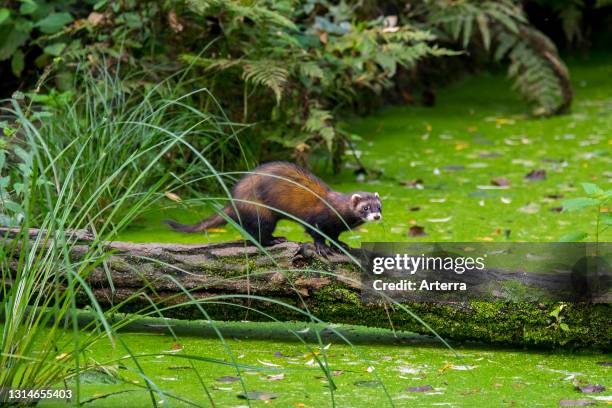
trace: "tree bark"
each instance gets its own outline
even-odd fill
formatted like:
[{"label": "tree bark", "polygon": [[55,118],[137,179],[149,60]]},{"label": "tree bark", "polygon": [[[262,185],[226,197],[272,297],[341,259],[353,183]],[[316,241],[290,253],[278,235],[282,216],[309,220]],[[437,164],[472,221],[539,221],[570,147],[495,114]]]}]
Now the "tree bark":
[{"label": "tree bark", "polygon": [[[160,308],[166,308],[163,316],[196,319],[209,317],[221,320],[268,320],[270,315],[279,320],[309,320],[312,315],[324,321],[408,330],[426,334],[432,333],[403,309],[389,304],[365,304],[361,302],[360,268],[345,254],[323,259],[314,255],[312,245],[288,242],[267,248],[268,254],[242,241],[225,243],[188,245],[160,243],[96,242],[94,235],[86,231],[66,231],[66,236],[74,243],[70,251],[71,261],[80,261],[95,245],[101,253],[110,253],[103,265],[95,267],[86,280],[98,301],[105,309],[126,301],[120,310],[130,312],[151,311],[151,299]],[[559,329],[550,313],[558,305],[523,302],[456,302],[443,304],[429,303],[410,303],[405,305],[444,338],[477,340],[494,343],[547,346],[570,345],[582,347],[608,347],[612,340],[609,328],[612,324],[611,309],[608,304],[568,304],[563,310],[563,322],[570,327],[569,331]],[[19,229],[0,228],[0,236],[5,237],[5,244],[19,238]],[[27,232],[30,243],[47,233],[33,229]],[[82,293],[80,306],[87,306],[90,300]],[[50,246],[54,238],[49,235],[48,240],[38,240]],[[15,260],[13,269],[18,268]]]}]

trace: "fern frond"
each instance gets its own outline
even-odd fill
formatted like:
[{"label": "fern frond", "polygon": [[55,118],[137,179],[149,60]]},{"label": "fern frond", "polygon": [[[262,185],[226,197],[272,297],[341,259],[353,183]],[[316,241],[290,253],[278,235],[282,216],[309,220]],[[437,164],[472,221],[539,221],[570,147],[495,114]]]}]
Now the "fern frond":
[{"label": "fern frond", "polygon": [[283,87],[287,80],[289,73],[286,69],[278,65],[276,61],[262,60],[250,61],[243,66],[243,79],[255,85],[265,86],[273,91],[275,95],[277,104],[281,101]]},{"label": "fern frond", "polygon": [[246,17],[257,23],[271,24],[288,29],[294,30],[298,29],[293,22],[278,11],[272,8],[259,6],[255,1],[246,6],[247,2],[236,0],[188,0],[188,5],[195,13],[203,16],[208,15],[217,15],[223,11],[235,18],[242,17]]}]

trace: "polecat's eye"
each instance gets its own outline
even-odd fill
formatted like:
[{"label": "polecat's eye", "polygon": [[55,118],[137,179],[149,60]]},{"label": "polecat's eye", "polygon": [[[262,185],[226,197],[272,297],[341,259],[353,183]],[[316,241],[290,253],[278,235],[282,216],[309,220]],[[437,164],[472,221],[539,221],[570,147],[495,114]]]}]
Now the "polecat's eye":
[{"label": "polecat's eye", "polygon": [[365,206],[363,209],[363,211],[369,211],[369,206]]}]

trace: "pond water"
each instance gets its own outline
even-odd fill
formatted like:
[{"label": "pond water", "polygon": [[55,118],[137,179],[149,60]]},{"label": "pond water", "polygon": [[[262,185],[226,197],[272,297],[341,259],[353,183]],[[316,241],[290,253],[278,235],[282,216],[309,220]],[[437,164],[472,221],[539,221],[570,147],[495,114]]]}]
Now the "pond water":
[{"label": "pond water", "polygon": [[[417,407],[446,406],[450,407],[559,406],[559,401],[585,399],[596,402],[595,398],[612,398],[609,391],[586,395],[575,388],[574,383],[610,386],[611,372],[609,355],[585,352],[572,353],[489,348],[475,345],[457,345],[455,353],[421,337],[378,329],[368,329],[336,325],[335,329],[342,330],[353,344],[348,345],[336,339],[326,338],[321,348],[317,343],[301,344],[287,330],[303,331],[304,324],[243,323],[219,323],[219,329],[227,333],[225,343],[214,337],[182,337],[178,339],[159,333],[123,333],[122,338],[135,355],[156,354],[137,358],[143,370],[155,385],[168,393],[179,395],[204,406],[210,406],[204,386],[218,407],[240,407],[248,404],[237,396],[244,391],[239,375],[247,391],[277,396],[271,401],[251,401],[253,406],[308,407],[332,406],[332,400],[340,407],[386,406]],[[123,406],[142,407],[151,405],[148,392],[143,389],[144,381],[125,350],[118,345],[114,349],[104,337],[86,352],[87,358],[107,365],[122,378],[119,382],[100,372],[83,374],[82,399],[98,398],[86,405],[99,408]],[[329,383],[315,358],[327,364],[336,388],[332,395]],[[166,396],[160,406],[189,406]],[[238,375],[236,368],[222,364],[231,360],[229,351],[241,368]],[[184,355],[208,359],[219,359],[218,363],[184,359]],[[40,407],[64,406],[57,403],[45,402]],[[103,396],[121,391],[128,391],[122,394]],[[201,322],[189,324],[207,326]]]}]

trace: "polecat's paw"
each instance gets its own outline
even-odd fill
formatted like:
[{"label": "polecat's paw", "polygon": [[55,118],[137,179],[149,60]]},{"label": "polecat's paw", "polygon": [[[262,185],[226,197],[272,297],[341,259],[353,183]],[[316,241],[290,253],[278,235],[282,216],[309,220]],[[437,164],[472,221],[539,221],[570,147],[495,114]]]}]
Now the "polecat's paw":
[{"label": "polecat's paw", "polygon": [[317,252],[320,256],[327,257],[334,254],[334,250],[323,243],[314,243],[316,252]]},{"label": "polecat's paw", "polygon": [[287,238],[283,237],[273,237],[269,242],[268,244],[271,246],[271,245],[275,245],[283,243],[288,241]]},{"label": "polecat's paw", "polygon": [[342,254],[345,251],[349,252],[351,249],[347,244],[343,242],[338,241],[331,245],[331,249],[336,253]]}]

